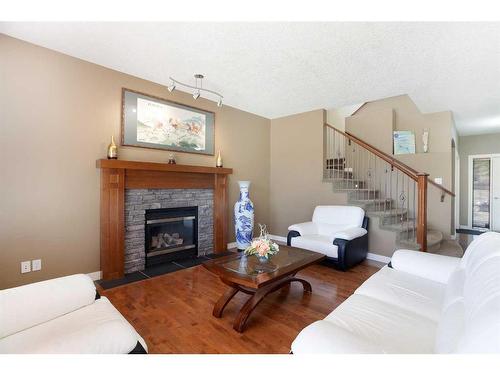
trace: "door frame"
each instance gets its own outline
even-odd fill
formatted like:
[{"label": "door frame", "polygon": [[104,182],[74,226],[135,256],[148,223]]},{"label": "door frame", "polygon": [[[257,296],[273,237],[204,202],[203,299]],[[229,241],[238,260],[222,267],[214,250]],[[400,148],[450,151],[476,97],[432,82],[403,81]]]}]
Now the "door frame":
[{"label": "door frame", "polygon": [[484,159],[489,158],[490,160],[490,199],[489,222],[491,227],[491,223],[492,215],[491,210],[493,194],[492,189],[492,176],[491,159],[495,157],[500,157],[500,153],[493,154],[482,154],[468,155],[468,216],[468,227],[472,229],[472,208],[473,186],[473,159],[480,158]]}]

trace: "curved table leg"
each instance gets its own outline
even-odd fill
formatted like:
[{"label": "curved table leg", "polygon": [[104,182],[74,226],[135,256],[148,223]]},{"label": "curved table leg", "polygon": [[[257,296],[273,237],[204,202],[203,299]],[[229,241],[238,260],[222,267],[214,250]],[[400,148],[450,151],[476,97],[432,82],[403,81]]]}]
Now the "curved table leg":
[{"label": "curved table leg", "polygon": [[229,302],[234,296],[238,291],[238,289],[233,287],[229,287],[226,291],[218,300],[214,306],[213,312],[213,316],[219,318],[221,317],[224,309]]},{"label": "curved table leg", "polygon": [[292,278],[290,278],[289,281],[290,283],[296,281],[302,283],[303,287],[305,292],[311,293],[312,292],[312,288],[311,284],[307,281],[306,280],[294,277]]},{"label": "curved table leg", "polygon": [[241,309],[236,318],[234,323],[233,328],[240,333],[243,332],[246,322],[252,312],[262,300],[266,296],[271,293],[276,291],[284,287],[288,288],[290,285],[290,283],[296,281],[302,283],[305,292],[311,293],[312,289],[311,284],[305,280],[298,278],[294,277],[290,277],[279,281],[273,284],[267,286],[261,289],[258,289],[254,295],[248,299]]},{"label": "curved table leg", "polygon": [[258,290],[253,296],[248,299],[241,309],[236,318],[233,327],[237,332],[243,332],[246,322],[250,314],[255,308],[270,291],[264,290]]}]

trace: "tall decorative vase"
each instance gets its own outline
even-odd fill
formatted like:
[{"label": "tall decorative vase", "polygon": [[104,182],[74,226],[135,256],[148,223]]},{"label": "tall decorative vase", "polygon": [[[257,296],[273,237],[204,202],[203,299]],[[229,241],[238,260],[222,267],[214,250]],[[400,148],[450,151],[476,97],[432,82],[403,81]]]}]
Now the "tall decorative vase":
[{"label": "tall decorative vase", "polygon": [[235,230],[237,246],[239,250],[244,250],[251,244],[253,236],[254,218],[254,206],[249,197],[249,191],[250,181],[238,181],[240,192],[240,196],[234,207],[235,219]]}]

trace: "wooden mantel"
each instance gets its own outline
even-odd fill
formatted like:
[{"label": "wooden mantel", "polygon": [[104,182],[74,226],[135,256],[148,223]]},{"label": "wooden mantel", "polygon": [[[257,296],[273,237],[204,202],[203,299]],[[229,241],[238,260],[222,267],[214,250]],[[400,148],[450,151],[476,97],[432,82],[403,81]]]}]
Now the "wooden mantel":
[{"label": "wooden mantel", "polygon": [[101,186],[100,215],[101,247],[100,251],[102,278],[107,280],[124,277],[125,211],[125,189],[214,189],[214,252],[225,252],[227,245],[228,206],[227,189],[227,175],[232,173],[233,169],[148,162],[118,160],[98,159],[96,165],[101,171]]}]

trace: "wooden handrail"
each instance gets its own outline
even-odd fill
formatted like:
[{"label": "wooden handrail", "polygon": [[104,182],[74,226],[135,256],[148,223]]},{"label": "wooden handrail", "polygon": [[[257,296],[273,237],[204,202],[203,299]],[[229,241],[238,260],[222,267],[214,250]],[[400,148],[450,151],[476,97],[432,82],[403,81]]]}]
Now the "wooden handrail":
[{"label": "wooden handrail", "polygon": [[455,193],[454,193],[447,189],[442,186],[443,185],[438,184],[432,180],[433,179],[428,178],[428,182],[432,185],[436,187],[442,191],[443,193],[447,193],[449,195],[453,197],[455,197]]},{"label": "wooden handrail", "polygon": [[[384,160],[392,166],[404,173],[415,181],[418,179],[419,172],[411,167],[384,152],[365,142],[359,138],[347,132],[343,132],[327,123],[324,123],[324,125],[330,128],[348,138],[379,157]],[[436,183],[428,177],[428,182],[450,196],[455,197],[455,194],[441,185]]]}]

